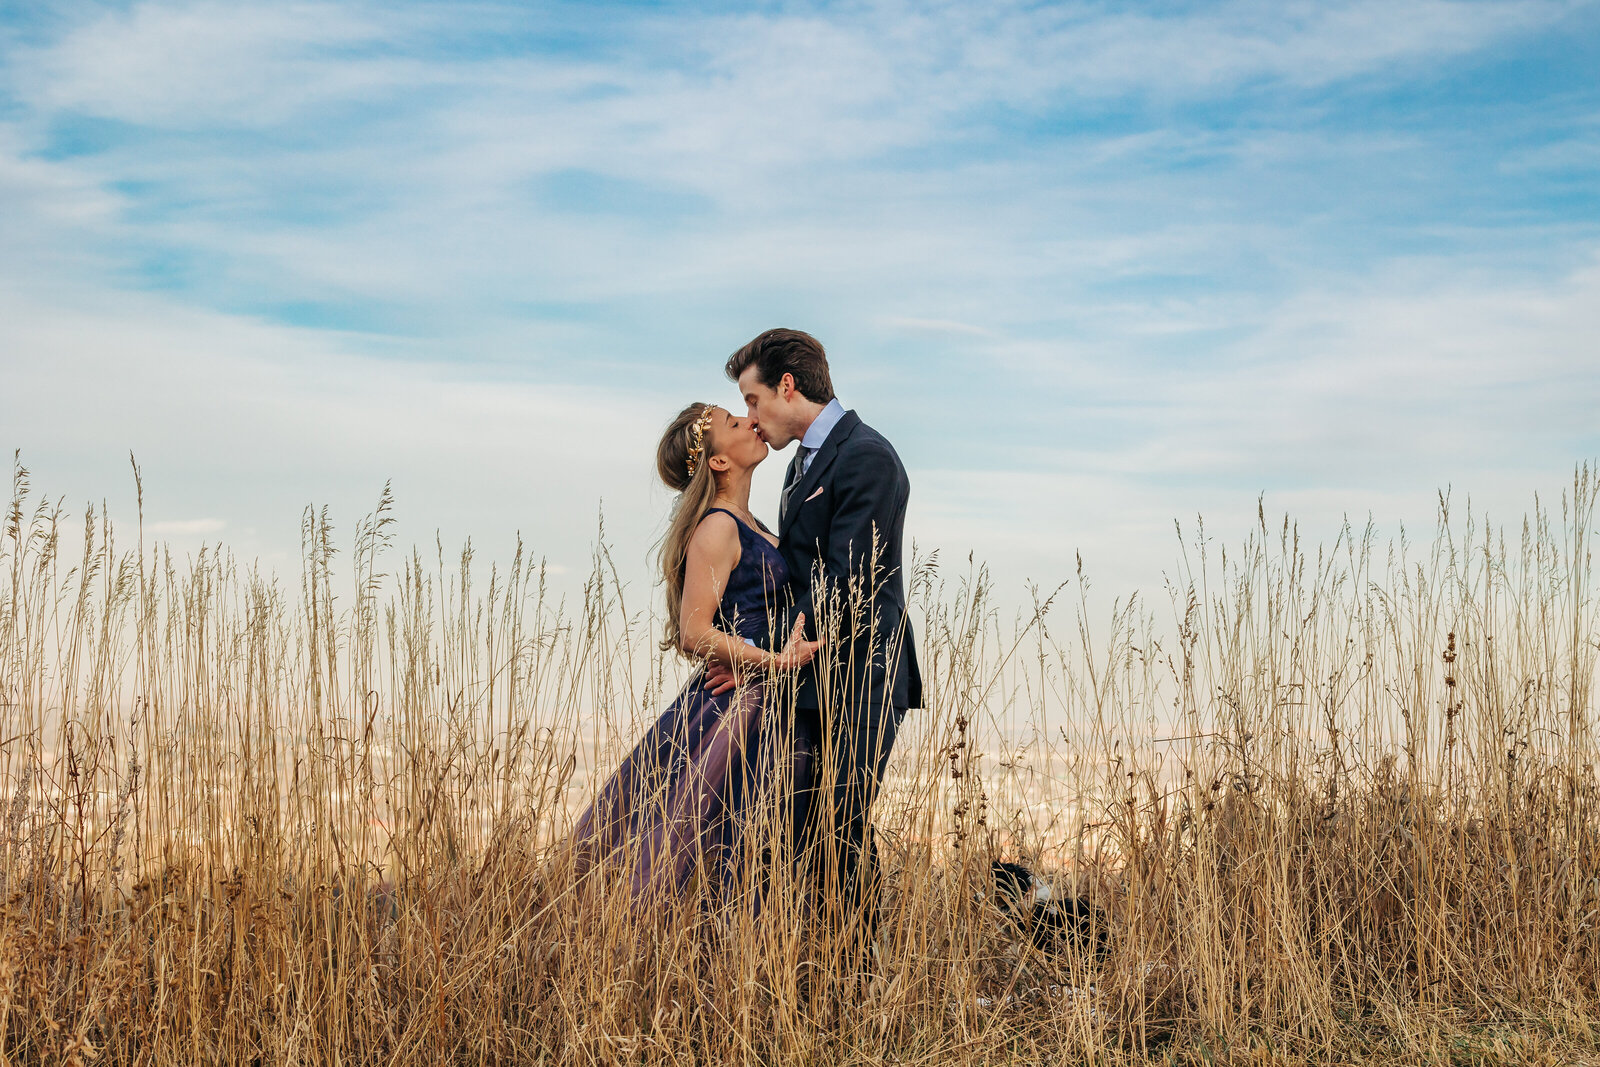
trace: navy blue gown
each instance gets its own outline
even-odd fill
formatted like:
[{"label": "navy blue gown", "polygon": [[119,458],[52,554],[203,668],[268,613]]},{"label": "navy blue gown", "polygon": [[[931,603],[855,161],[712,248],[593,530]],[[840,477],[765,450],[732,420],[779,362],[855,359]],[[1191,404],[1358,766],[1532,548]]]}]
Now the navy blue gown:
[{"label": "navy blue gown", "polygon": [[[680,893],[697,873],[701,886],[725,903],[765,881],[765,871],[750,871],[750,863],[771,863],[770,842],[747,842],[745,831],[759,811],[769,813],[792,841],[797,816],[793,798],[809,792],[815,765],[816,737],[796,735],[789,701],[776,701],[760,680],[718,696],[707,690],[703,671],[698,671],[602,787],[573,830],[580,874],[603,868],[626,874],[635,898]],[[788,570],[778,549],[727,509],[713,508],[731,515],[738,526],[741,551],[718,606],[716,626],[769,649],[787,638],[773,629],[783,617],[780,600],[787,595]]]}]

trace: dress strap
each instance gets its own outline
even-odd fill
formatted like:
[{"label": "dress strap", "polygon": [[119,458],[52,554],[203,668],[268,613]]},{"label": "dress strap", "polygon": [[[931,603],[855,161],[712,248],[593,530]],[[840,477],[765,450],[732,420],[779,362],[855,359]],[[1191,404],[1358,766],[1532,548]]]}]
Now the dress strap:
[{"label": "dress strap", "polygon": [[779,548],[770,538],[774,537],[759,520],[751,517],[754,521],[754,525],[727,508],[713,506],[706,510],[705,515],[715,512],[721,512],[733,518],[740,531],[739,535],[742,543],[747,537],[753,541],[763,544],[767,547],[775,551]]},{"label": "dress strap", "polygon": [[778,546],[769,538],[775,537],[761,522],[752,515],[753,523],[745,520],[729,509],[718,506],[713,506],[706,509],[705,515],[715,512],[721,512],[733,518],[740,530],[741,542],[745,539],[747,535],[755,541],[763,543],[769,548],[776,550]]}]

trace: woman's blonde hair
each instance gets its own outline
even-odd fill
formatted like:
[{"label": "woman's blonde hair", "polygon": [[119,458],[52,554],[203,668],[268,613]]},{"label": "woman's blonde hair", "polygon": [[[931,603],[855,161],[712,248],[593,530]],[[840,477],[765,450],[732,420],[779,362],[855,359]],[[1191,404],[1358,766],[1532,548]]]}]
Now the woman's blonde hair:
[{"label": "woman's blonde hair", "polygon": [[681,633],[679,625],[687,549],[697,527],[716,497],[717,485],[709,463],[713,450],[706,418],[713,406],[697,402],[686,406],[669,424],[660,441],[657,454],[658,473],[664,483],[678,493],[659,552],[659,564],[666,589],[667,614],[661,648],[665,650],[680,648]]}]

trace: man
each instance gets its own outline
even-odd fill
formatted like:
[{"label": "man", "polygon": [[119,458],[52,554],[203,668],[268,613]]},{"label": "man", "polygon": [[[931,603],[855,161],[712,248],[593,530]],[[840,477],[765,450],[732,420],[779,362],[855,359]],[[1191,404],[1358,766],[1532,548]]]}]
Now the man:
[{"label": "man", "polygon": [[724,369],[737,384],[761,436],[776,450],[800,442],[786,477],[780,509],[779,548],[789,570],[795,600],[788,618],[804,615],[812,637],[825,640],[821,655],[798,677],[795,732],[821,739],[823,773],[810,797],[798,797],[805,844],[819,844],[824,900],[845,906],[840,919],[857,939],[869,935],[877,913],[878,863],[867,820],[900,722],[907,709],[922,705],[921,679],[907,615],[901,544],[910,482],[893,446],[835,397],[824,348],[815,338],[798,330],[774,329],[760,335],[731,355]]}]

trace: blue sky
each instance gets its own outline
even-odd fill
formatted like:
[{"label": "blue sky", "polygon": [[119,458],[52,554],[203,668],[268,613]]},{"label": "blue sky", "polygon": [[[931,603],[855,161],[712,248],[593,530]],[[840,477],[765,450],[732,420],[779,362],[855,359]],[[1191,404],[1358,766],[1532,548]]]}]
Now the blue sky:
[{"label": "blue sky", "polygon": [[[1104,587],[1150,589],[1175,556],[1171,522],[1203,512],[1224,537],[1253,523],[1258,495],[1321,538],[1342,518],[1425,525],[1442,486],[1511,522],[1600,447],[1600,4],[1577,2],[1018,4],[0,4],[0,446],[21,448],[41,490],[129,508],[128,450],[145,466],[150,522],[181,546],[218,539],[292,569],[301,507],[328,502],[349,528],[392,477],[406,538],[470,536],[498,556],[516,532],[561,565],[581,567],[601,501],[622,558],[642,564],[668,502],[649,474],[658,428],[689,398],[734,401],[718,369],[727,352],[770,324],[806,327],[828,344],[842,397],[896,442],[915,481],[911,531],[922,545],[989,558],[1009,588],[1070,575],[1078,551]],[[781,460],[757,481],[758,510],[773,515]]]}]

